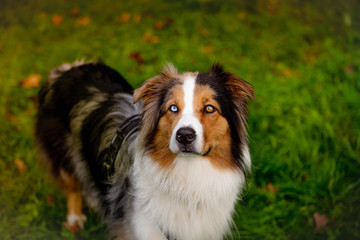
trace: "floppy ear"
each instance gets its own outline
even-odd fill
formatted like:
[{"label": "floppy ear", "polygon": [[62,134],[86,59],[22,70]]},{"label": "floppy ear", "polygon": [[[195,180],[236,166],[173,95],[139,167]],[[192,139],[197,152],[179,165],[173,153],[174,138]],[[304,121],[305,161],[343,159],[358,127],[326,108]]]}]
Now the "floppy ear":
[{"label": "floppy ear", "polygon": [[239,97],[246,102],[247,102],[249,97],[253,102],[254,100],[254,91],[252,85],[247,82],[239,77],[233,74],[225,72],[223,67],[221,64],[215,63],[215,64],[211,66],[208,74],[222,80],[223,81],[226,87],[235,97]]},{"label": "floppy ear", "polygon": [[241,96],[241,98],[246,99],[248,98],[254,101],[254,91],[252,85],[247,82],[239,77],[233,74],[229,74],[228,78],[227,79],[226,84],[228,88],[234,95]]},{"label": "floppy ear", "polygon": [[148,103],[149,101],[154,99],[153,98],[155,93],[159,93],[163,88],[166,88],[167,84],[168,84],[170,79],[175,77],[177,73],[177,69],[170,63],[166,63],[160,75],[153,77],[149,79],[140,87],[134,91],[133,102],[134,103],[138,102],[141,99],[143,99],[144,104]]},{"label": "floppy ear", "polygon": [[154,92],[157,88],[156,86],[158,86],[162,79],[162,77],[160,76],[156,76],[154,77],[153,77],[144,82],[143,85],[136,89],[135,90],[133,96],[133,103],[135,103],[139,101],[140,99],[144,99],[145,102],[147,102]]}]

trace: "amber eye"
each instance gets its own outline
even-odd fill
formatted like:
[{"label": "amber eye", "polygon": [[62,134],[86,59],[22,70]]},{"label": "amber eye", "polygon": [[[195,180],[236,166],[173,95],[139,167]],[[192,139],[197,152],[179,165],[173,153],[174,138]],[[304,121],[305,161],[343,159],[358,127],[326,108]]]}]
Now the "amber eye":
[{"label": "amber eye", "polygon": [[206,105],[204,108],[204,113],[210,113],[208,114],[213,113],[217,110],[216,109],[214,106],[210,105]]},{"label": "amber eye", "polygon": [[178,111],[178,107],[175,105],[171,105],[169,109],[169,111],[173,113],[177,113]]}]

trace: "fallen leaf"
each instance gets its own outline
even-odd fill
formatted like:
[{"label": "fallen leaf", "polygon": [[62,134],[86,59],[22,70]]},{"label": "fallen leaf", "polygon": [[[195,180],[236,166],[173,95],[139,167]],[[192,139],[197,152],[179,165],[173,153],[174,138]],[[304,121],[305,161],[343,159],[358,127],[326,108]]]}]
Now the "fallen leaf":
[{"label": "fallen leaf", "polygon": [[42,75],[37,74],[33,74],[31,75],[20,82],[20,85],[26,88],[34,88],[39,86],[41,82],[42,77],[40,76]]},{"label": "fallen leaf", "polygon": [[240,20],[244,20],[247,16],[247,13],[244,11],[242,11],[238,13],[237,16]]},{"label": "fallen leaf", "polygon": [[266,188],[267,190],[273,193],[278,193],[279,192],[279,188],[275,187],[271,182],[268,182]]},{"label": "fallen leaf", "polygon": [[16,166],[17,166],[18,171],[21,173],[27,172],[26,171],[27,169],[25,163],[24,164],[23,160],[19,159],[16,158],[14,161]]},{"label": "fallen leaf", "polygon": [[328,218],[324,215],[322,215],[317,212],[315,212],[313,216],[315,226],[315,230],[318,231],[322,230],[323,229],[327,226],[328,222]]},{"label": "fallen leaf", "polygon": [[63,21],[63,17],[60,15],[56,15],[56,14],[52,16],[52,23],[55,25],[60,25]]},{"label": "fallen leaf", "polygon": [[119,20],[121,24],[122,23],[125,23],[129,21],[131,17],[131,14],[127,12],[124,12],[121,16]]},{"label": "fallen leaf", "polygon": [[165,21],[167,25],[171,25],[175,23],[175,20],[172,18],[169,17],[165,19]]},{"label": "fallen leaf", "polygon": [[214,45],[210,44],[210,45],[202,47],[201,50],[203,54],[208,56],[209,55],[213,53],[216,48]]},{"label": "fallen leaf", "polygon": [[55,202],[55,199],[51,196],[47,196],[46,198],[46,202],[49,204],[51,204]]},{"label": "fallen leaf", "polygon": [[286,68],[282,70],[282,75],[286,77],[293,75],[292,74],[292,73],[291,69],[287,68]]},{"label": "fallen leaf", "polygon": [[71,10],[70,15],[71,17],[75,17],[79,16],[80,10],[79,8],[75,8]]},{"label": "fallen leaf", "polygon": [[142,57],[142,56],[140,52],[134,52],[132,53],[131,53],[129,57],[137,62],[138,65],[144,64],[145,62],[143,58]]},{"label": "fallen leaf", "polygon": [[44,18],[46,16],[46,12],[42,11],[38,14],[39,17]]},{"label": "fallen leaf", "polygon": [[279,0],[270,0],[268,1],[267,1],[265,5],[270,13],[275,14],[278,12],[278,7],[277,7]]},{"label": "fallen leaf", "polygon": [[157,21],[154,26],[155,29],[158,30],[158,31],[163,29],[164,25],[165,24],[161,21]]},{"label": "fallen leaf", "polygon": [[79,18],[75,21],[79,24],[85,26],[89,24],[91,20],[89,19],[91,18],[85,17],[81,18]]},{"label": "fallen leaf", "polygon": [[352,75],[354,72],[354,67],[350,65],[349,65],[345,67],[345,72],[350,75]]},{"label": "fallen leaf", "polygon": [[133,22],[135,23],[139,23],[141,21],[142,17],[140,14],[136,14],[138,15],[134,15],[133,18]]},{"label": "fallen leaf", "polygon": [[209,30],[203,27],[202,26],[199,30],[200,34],[205,37],[209,36],[210,33]]},{"label": "fallen leaf", "polygon": [[17,121],[15,117],[15,116],[10,113],[5,109],[5,115],[8,120],[13,123]]},{"label": "fallen leaf", "polygon": [[144,37],[143,35],[143,39],[145,42],[154,43],[158,43],[160,40],[161,39],[157,36],[151,34],[153,33],[149,32],[145,32]]},{"label": "fallen leaf", "polygon": [[156,44],[154,43],[159,43],[160,39],[158,36],[152,36],[150,40],[150,42]]}]

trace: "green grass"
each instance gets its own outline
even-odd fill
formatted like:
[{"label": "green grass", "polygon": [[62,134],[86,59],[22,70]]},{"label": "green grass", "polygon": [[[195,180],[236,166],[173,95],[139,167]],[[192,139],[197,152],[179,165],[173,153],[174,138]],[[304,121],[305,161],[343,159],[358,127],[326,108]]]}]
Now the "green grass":
[{"label": "green grass", "polygon": [[[38,162],[34,146],[33,127],[36,110],[36,95],[39,87],[29,89],[19,85],[21,81],[32,74],[41,74],[44,82],[50,69],[64,62],[71,62],[77,59],[101,59],[120,72],[136,87],[145,80],[155,75],[165,61],[171,61],[182,71],[206,71],[212,62],[218,61],[224,63],[227,70],[235,73],[250,82],[255,87],[255,102],[250,105],[249,130],[253,167],[248,186],[236,208],[234,238],[251,239],[360,239],[360,16],[360,2],[350,0],[288,1],[269,0],[247,1],[223,0],[221,4],[211,0],[185,1],[136,0],[127,2],[91,1],[0,0],[0,239],[106,239],[105,227],[99,223],[96,214],[87,209],[88,221],[83,232],[73,236],[62,225],[66,211],[64,194],[49,181],[43,167]],[[316,230],[313,218],[316,212],[327,217],[329,223],[323,228]],[[26,171],[20,174],[14,159],[20,159],[26,164]],[[138,52],[145,63],[139,64],[129,56]],[[51,20],[54,15],[62,16],[62,22],[57,26]],[[91,21],[85,25],[79,23],[80,18],[87,18]],[[74,9],[79,9],[78,15],[70,14]]]}]

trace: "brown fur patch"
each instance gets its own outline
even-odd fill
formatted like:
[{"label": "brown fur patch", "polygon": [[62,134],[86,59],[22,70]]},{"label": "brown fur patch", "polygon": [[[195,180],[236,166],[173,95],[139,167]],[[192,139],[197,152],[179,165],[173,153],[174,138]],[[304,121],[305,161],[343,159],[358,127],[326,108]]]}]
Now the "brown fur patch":
[{"label": "brown fur patch", "polygon": [[[74,176],[70,175],[63,170],[60,170],[60,174],[61,186],[63,188],[66,195],[67,205],[67,215],[74,214],[80,216],[82,216],[82,197],[81,186],[77,179]],[[67,224],[69,223],[65,223],[65,227],[71,231],[73,233],[77,232],[82,230],[82,227],[76,222],[72,225]]]},{"label": "brown fur patch", "polygon": [[163,92],[167,90],[172,84],[176,84],[178,80],[177,75],[177,70],[171,65],[167,65],[161,73],[160,75],[154,77],[149,79],[139,88],[134,91],[134,95],[133,102],[135,103],[141,99],[142,99],[143,111],[142,122],[141,120],[140,126],[141,130],[139,134],[139,144],[145,149],[149,148],[149,145],[153,145],[153,141],[154,131],[156,131],[161,114],[161,110],[159,105],[161,101]]},{"label": "brown fur patch", "polygon": [[[222,116],[219,104],[217,102],[215,99],[215,93],[209,86],[203,85],[196,85],[194,92],[194,109],[196,117],[199,119],[203,127],[203,141],[204,139],[203,153],[205,153],[210,150],[210,151],[207,157],[215,167],[222,168],[232,168],[234,165],[231,154],[231,142],[230,131],[229,126],[226,119]],[[207,105],[211,105],[215,107],[216,111],[212,113],[205,113],[203,108]]]}]

